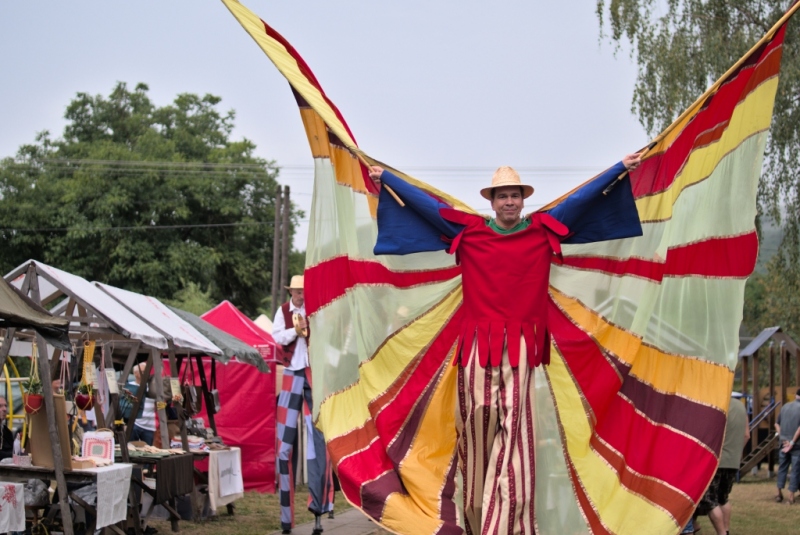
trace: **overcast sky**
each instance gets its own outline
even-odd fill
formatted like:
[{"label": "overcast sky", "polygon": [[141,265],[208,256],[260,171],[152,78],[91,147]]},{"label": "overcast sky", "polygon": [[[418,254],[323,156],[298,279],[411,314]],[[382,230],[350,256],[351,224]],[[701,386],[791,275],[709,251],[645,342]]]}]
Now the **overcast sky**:
[{"label": "overcast sky", "polygon": [[[648,138],[629,110],[636,70],[626,52],[615,56],[613,46],[600,40],[594,1],[416,1],[390,2],[381,0],[291,1],[244,0],[245,4],[285,37],[306,60],[332,101],[339,107],[361,147],[371,155],[428,182],[479,209],[489,208],[478,192],[498,165],[512,165],[538,190],[526,207],[535,209],[647,143]],[[219,0],[138,0],[134,2],[41,0],[34,2],[0,2],[0,119],[0,157],[12,156],[21,144],[32,142],[37,132],[47,129],[55,136],[62,134],[64,106],[79,92],[107,95],[118,81],[147,83],[156,105],[166,105],[181,91],[222,96],[222,110],[236,110],[235,140],[245,137],[257,144],[257,155],[277,162],[282,167],[280,182],[290,185],[295,203],[308,211],[312,181],[312,160],[299,115],[287,83]],[[295,246],[304,250],[307,231],[305,224],[296,237]]]}]

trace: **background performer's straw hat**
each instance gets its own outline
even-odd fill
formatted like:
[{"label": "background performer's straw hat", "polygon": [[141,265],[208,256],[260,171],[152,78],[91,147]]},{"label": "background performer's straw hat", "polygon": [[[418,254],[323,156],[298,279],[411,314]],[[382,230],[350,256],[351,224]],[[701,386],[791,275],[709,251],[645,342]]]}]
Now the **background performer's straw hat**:
[{"label": "background performer's straw hat", "polygon": [[286,289],[304,289],[304,275],[295,275],[291,277],[290,286],[285,286]]},{"label": "background performer's straw hat", "polygon": [[481,195],[488,200],[492,200],[492,189],[505,186],[520,186],[523,190],[523,198],[528,198],[533,194],[534,190],[533,186],[522,184],[517,172],[512,168],[508,166],[502,166],[496,170],[492,178],[492,186],[484,188],[480,191]]}]

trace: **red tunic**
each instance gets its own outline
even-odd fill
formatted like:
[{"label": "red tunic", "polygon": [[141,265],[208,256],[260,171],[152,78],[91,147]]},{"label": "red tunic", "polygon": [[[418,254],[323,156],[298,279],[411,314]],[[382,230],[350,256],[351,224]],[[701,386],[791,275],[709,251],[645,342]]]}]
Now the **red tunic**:
[{"label": "red tunic", "polygon": [[469,214],[452,209],[441,209],[440,213],[444,219],[467,226],[453,240],[449,253],[456,253],[456,262],[462,265],[463,309],[463,322],[455,359],[466,366],[477,335],[479,361],[482,367],[500,366],[505,343],[508,347],[509,363],[512,367],[518,366],[520,354],[520,337],[524,335],[530,367],[549,363],[549,337],[547,329],[548,293],[550,267],[553,256],[561,254],[560,239],[568,234],[568,228],[548,214],[535,213],[530,215],[531,223],[527,228],[508,235],[499,234],[490,228],[483,217]]}]

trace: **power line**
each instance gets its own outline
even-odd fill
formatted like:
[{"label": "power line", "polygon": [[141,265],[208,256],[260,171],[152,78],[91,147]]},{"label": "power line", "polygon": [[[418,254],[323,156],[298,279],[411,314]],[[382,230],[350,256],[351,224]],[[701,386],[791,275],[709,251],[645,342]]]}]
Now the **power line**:
[{"label": "power line", "polygon": [[[256,226],[272,226],[273,222],[250,222],[203,224],[171,225],[124,226],[112,227],[111,226],[103,227],[45,227],[35,228],[13,227],[6,227],[0,228],[0,232],[47,232],[70,231],[98,232],[105,231],[132,231],[155,230],[185,229],[188,228],[210,228],[233,227]],[[309,220],[305,219],[297,222],[306,222]]]}]

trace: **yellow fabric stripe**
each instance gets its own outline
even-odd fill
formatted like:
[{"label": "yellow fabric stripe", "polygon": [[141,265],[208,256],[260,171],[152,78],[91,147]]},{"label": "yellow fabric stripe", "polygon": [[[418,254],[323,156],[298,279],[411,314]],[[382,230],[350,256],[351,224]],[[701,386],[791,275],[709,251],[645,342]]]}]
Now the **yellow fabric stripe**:
[{"label": "yellow fabric stripe", "polygon": [[[236,0],[221,0],[245,30],[296,90],[297,90],[328,126],[350,150],[362,155],[369,161],[388,169],[415,185],[441,198],[456,208],[469,213],[478,213],[461,201],[388,166],[371,157],[359,149],[336,114],[323,97],[322,93],[301,73],[296,61],[281,44],[266,34],[263,23],[260,18]],[[316,157],[320,148],[313,138],[314,132],[309,130],[309,123],[304,120],[312,151]]]},{"label": "yellow fabric stripe", "polygon": [[244,6],[237,0],[221,0],[248,33],[290,83],[322,118],[328,126],[344,144],[350,148],[356,148],[356,144],[333,110],[325,100],[322,94],[301,72],[296,61],[281,44],[267,35],[263,23],[260,18]]},{"label": "yellow fabric stripe", "polygon": [[627,489],[620,484],[617,473],[589,445],[592,429],[585,413],[581,395],[570,374],[560,354],[554,349],[551,353],[551,364],[546,368],[565,439],[568,454],[583,487],[602,523],[612,532],[618,535],[637,534],[642,533],[642,527],[646,526],[646,533],[675,533],[678,527],[674,519],[668,514]]},{"label": "yellow fabric stripe", "polygon": [[728,405],[733,372],[725,366],[694,358],[689,358],[672,355],[662,352],[655,348],[643,345],[641,339],[611,324],[576,300],[551,288],[551,294],[555,301],[576,324],[607,350],[631,366],[630,374],[661,392],[672,394],[725,411]]},{"label": "yellow fabric stripe", "polygon": [[636,204],[642,222],[667,220],[672,216],[673,205],[684,189],[708,177],[724,156],[737,149],[742,142],[754,134],[768,129],[771,123],[774,100],[779,78],[773,77],[763,83],[735,108],[729,124],[718,141],[707,146],[696,149],[691,153],[685,166],[670,188],[656,195],[637,199]]},{"label": "yellow fabric stripe", "polygon": [[421,533],[435,533],[435,529],[422,529],[417,527],[423,520],[434,528],[438,528],[440,512],[440,493],[446,481],[447,474],[452,462],[456,462],[453,454],[456,449],[455,402],[457,394],[457,368],[445,362],[441,379],[431,399],[411,448],[400,465],[400,471],[408,496],[397,494],[391,495],[386,503],[381,520],[389,528],[399,532],[408,530],[410,516],[421,509],[426,516],[421,520],[413,519],[414,530]]},{"label": "yellow fabric stripe", "polygon": [[351,387],[330,397],[321,404],[320,409],[319,425],[328,442],[355,429],[362,427],[371,416],[368,410],[368,403],[386,391],[415,357],[425,349],[460,305],[462,300],[462,290],[460,285],[450,295],[424,315],[409,325],[387,341],[385,345],[378,351],[373,359],[363,362],[360,367],[359,380]]}]

